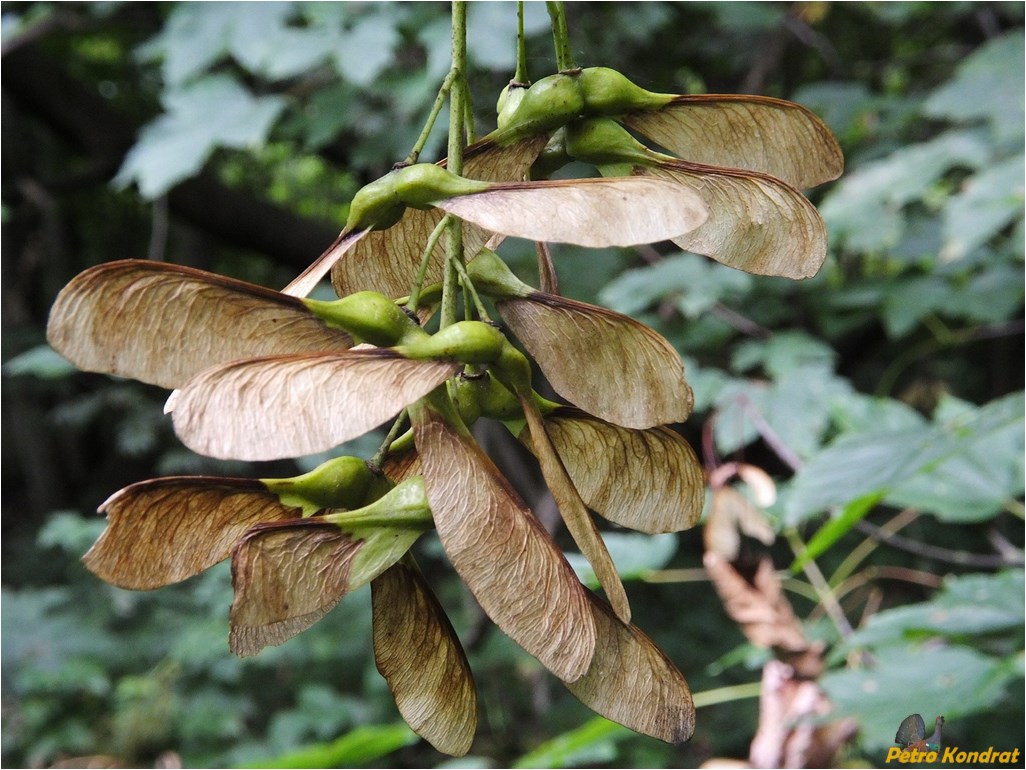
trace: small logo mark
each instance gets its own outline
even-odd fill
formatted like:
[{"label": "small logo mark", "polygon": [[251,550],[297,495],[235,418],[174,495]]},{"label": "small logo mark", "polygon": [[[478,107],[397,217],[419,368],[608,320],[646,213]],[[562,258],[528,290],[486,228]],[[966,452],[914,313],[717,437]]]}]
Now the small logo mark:
[{"label": "small logo mark", "polygon": [[942,738],[942,728],[945,721],[943,716],[937,716],[935,720],[935,730],[927,739],[926,734],[926,726],[922,716],[917,713],[908,716],[902,721],[893,741],[900,746],[911,751],[935,752],[940,749]]}]

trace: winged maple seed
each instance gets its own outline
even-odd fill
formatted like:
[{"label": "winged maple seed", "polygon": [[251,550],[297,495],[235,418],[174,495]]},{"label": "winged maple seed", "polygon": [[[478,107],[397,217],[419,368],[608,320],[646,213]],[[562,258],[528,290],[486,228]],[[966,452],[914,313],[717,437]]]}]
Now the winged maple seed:
[{"label": "winged maple seed", "polygon": [[[685,678],[644,633],[631,624],[628,597],[591,512],[644,533],[675,532],[696,525],[705,499],[703,473],[691,445],[666,425],[688,419],[694,402],[680,355],[666,339],[632,318],[560,295],[548,241],[604,248],[667,241],[748,272],[804,279],[819,270],[827,251],[822,220],[799,189],[835,178],[844,165],[835,141],[819,119],[796,104],[755,96],[679,96],[646,92],[611,70],[592,68],[555,75],[506,95],[495,133],[467,149],[459,176],[445,162],[402,166],[358,192],[339,238],[281,292],[189,268],[131,260],[96,266],[72,280],[54,303],[48,327],[49,343],[76,365],[174,389],[166,408],[183,443],[207,456],[241,460],[285,459],[325,451],[396,419],[373,462],[341,456],[290,480],[176,477],[139,482],[118,492],[101,505],[109,526],[83,559],[98,576],[122,588],[149,589],[177,582],[231,557],[234,597],[229,614],[229,646],[238,655],[253,655],[310,627],[359,586],[371,584],[375,661],[407,723],[442,752],[465,755],[476,730],[477,700],[469,663],[450,622],[414,562],[411,549],[422,534],[434,528],[452,566],[491,619],[597,713],[670,743],[688,740],[694,729],[694,707]],[[534,454],[571,537],[591,564],[608,602],[583,587],[556,543],[474,439],[468,427],[480,419],[500,420]],[[492,249],[509,235],[536,241],[543,256],[543,292],[520,281]],[[721,526],[738,507],[721,495],[709,537],[729,551],[745,518]],[[605,178],[544,179],[570,159],[594,164]],[[540,398],[532,383],[532,360],[567,405]],[[488,317],[486,296],[533,359],[528,359]],[[340,300],[304,299],[328,271]],[[454,321],[454,286],[480,320]],[[446,298],[439,330],[429,335],[412,316],[427,318]],[[464,254],[456,250],[441,222],[461,219]],[[623,126],[670,153],[639,143]]]}]

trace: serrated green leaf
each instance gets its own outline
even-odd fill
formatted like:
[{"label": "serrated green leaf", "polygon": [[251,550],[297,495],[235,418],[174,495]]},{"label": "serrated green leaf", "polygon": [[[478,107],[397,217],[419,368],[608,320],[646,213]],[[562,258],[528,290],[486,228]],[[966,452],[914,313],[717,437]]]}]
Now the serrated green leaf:
[{"label": "serrated green leaf", "polygon": [[284,99],[277,96],[254,97],[249,91],[228,75],[212,75],[165,94],[164,103],[166,112],[143,128],[136,144],[129,150],[114,182],[122,187],[137,181],[141,194],[148,198],[158,197],[179,182],[198,172],[216,147],[246,148],[262,142],[285,105]]},{"label": "serrated green leaf", "polygon": [[786,523],[795,524],[813,514],[879,490],[889,491],[907,482],[919,472],[939,471],[944,463],[963,460],[975,441],[992,441],[992,435],[1022,424],[1022,393],[1016,393],[997,400],[946,423],[896,430],[875,430],[843,435],[829,447],[812,457],[795,477],[785,514]]},{"label": "serrated green leaf", "polygon": [[911,646],[885,647],[876,651],[874,667],[829,672],[820,681],[840,715],[853,717],[860,725],[862,745],[868,749],[882,749],[893,744],[893,737],[902,720],[910,713],[921,713],[932,721],[933,715],[944,715],[949,721],[991,707],[1002,695],[1005,685],[1015,673],[1001,661],[965,647],[931,647]]}]

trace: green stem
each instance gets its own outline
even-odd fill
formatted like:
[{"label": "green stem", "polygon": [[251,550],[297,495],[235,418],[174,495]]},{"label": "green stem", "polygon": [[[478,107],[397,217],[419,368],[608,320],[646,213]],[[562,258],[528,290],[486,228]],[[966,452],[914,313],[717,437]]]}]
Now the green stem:
[{"label": "green stem", "polygon": [[416,163],[427,141],[446,98],[450,93],[455,75],[451,69],[443,81],[429,115],[413,149],[404,161],[407,166]]},{"label": "green stem", "polygon": [[696,708],[701,708],[722,703],[731,702],[743,699],[759,697],[761,693],[762,682],[752,682],[743,684],[722,687],[693,693],[693,703]]},{"label": "green stem", "polygon": [[563,0],[551,1],[545,2],[551,22],[557,66],[559,72],[568,72],[576,69],[573,57]]},{"label": "green stem", "polygon": [[527,70],[527,58],[526,39],[524,31],[524,5],[523,0],[518,0],[517,6],[518,20],[517,47],[517,56],[514,80],[518,83],[526,85],[530,82]]},{"label": "green stem", "polygon": [[[466,37],[466,0],[452,0],[452,61],[450,73],[455,85],[450,90],[450,104],[447,169],[455,175],[462,175],[464,141],[463,128],[466,111],[465,105]],[[463,259],[462,221],[457,218],[451,218],[448,228],[449,238],[446,265],[443,281],[443,291],[440,320],[440,329],[456,322],[457,294],[459,290],[457,269],[454,263]]]},{"label": "green stem", "polygon": [[393,442],[397,437],[408,416],[408,409],[403,409],[392,425],[387,435],[370,461],[372,469],[380,469],[391,448]]},{"label": "green stem", "polygon": [[419,305],[428,266],[442,233],[446,230],[451,216],[446,214],[435,227],[428,239],[415,280],[412,286],[409,298],[406,304],[407,309],[415,313]]},{"label": "green stem", "polygon": [[[489,321],[490,318],[470,278],[462,261],[454,262],[459,277],[463,285],[465,291],[469,296],[472,303],[478,314],[479,319],[483,321]],[[467,320],[471,320],[468,316]]]}]

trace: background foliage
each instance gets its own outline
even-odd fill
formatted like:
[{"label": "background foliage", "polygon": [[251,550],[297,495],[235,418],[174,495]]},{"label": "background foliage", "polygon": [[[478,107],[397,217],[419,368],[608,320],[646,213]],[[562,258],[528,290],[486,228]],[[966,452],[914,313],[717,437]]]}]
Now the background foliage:
[{"label": "background foliage", "polygon": [[[693,766],[713,756],[745,756],[758,719],[751,688],[717,689],[756,682],[767,653],[747,644],[702,576],[699,532],[650,539],[611,535],[610,548],[625,570],[636,618],[682,669],[697,693],[712,690],[691,743],[673,748],[597,720],[482,618],[429,542],[420,557],[468,648],[483,699],[482,728],[469,760],[447,762],[403,727],[370,655],[368,592],[355,594],[310,631],[251,660],[232,658],[225,642],[230,583],[225,565],[177,587],[140,595],[103,585],[77,562],[104,525],[92,512],[108,494],[136,480],[173,473],[290,475],[292,465],[220,463],[190,454],[173,437],[156,388],[74,371],[44,345],[44,319],[58,289],[84,267],[115,258],[149,256],[281,287],[334,238],[354,191],[408,153],[448,65],[448,5],[443,3],[5,4],[3,8],[3,764],[43,766],[74,756],[101,754],[146,766],[178,754],[185,766],[466,766]],[[563,293],[632,314],[656,327],[686,356],[699,412],[683,429],[710,466],[736,459],[762,466],[780,481],[780,499],[768,513],[779,536],[772,554],[808,633],[828,644],[831,667],[822,682],[840,714],[855,717],[861,729],[848,759],[876,764],[906,713],[947,716],[946,742],[966,748],[1023,747],[1023,8],[1013,3],[572,3],[568,5],[578,64],[614,66],[653,91],[763,93],[803,102],[824,116],[845,147],[847,174],[814,195],[832,236],[832,255],[818,277],[801,283],[749,276],[679,251],[557,250]],[[494,99],[513,72],[516,14],[511,3],[481,3],[470,8],[472,80],[481,134],[494,126]],[[554,71],[543,4],[528,3],[532,77]],[[528,499],[543,503],[536,476],[522,456],[497,446]],[[441,124],[429,149],[437,158],[445,138]]]}]

